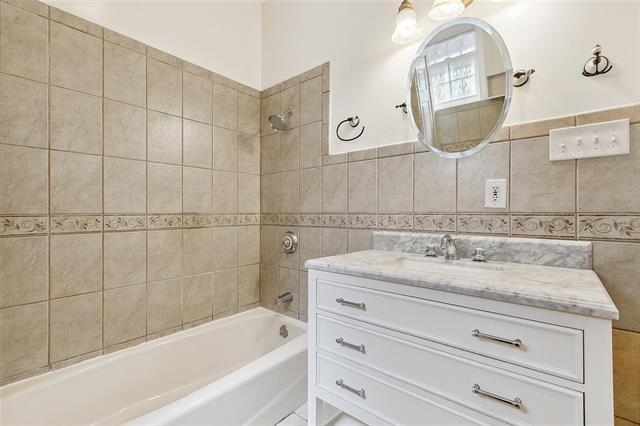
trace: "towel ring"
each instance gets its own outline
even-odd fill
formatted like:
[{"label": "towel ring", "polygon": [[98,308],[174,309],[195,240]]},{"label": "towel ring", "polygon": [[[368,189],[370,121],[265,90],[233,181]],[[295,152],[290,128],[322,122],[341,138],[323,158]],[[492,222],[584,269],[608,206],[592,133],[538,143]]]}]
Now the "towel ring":
[{"label": "towel ring", "polygon": [[339,140],[347,142],[355,140],[359,138],[364,132],[365,128],[363,125],[359,134],[354,137],[350,138],[342,138],[339,133],[340,127],[345,123],[349,123],[350,127],[355,128],[360,124],[360,120],[358,116],[353,116],[341,121],[336,128],[336,135]]}]

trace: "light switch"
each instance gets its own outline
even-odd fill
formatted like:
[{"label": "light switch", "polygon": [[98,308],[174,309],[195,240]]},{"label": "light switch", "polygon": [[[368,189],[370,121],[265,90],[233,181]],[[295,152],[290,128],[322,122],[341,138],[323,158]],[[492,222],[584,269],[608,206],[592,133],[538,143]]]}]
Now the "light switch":
[{"label": "light switch", "polygon": [[554,161],[587,158],[622,155],[629,154],[630,150],[629,139],[629,119],[614,121],[556,129],[550,130],[549,145],[549,153],[550,161]]},{"label": "light switch", "polygon": [[485,208],[506,208],[507,186],[507,179],[490,179],[485,181]]}]

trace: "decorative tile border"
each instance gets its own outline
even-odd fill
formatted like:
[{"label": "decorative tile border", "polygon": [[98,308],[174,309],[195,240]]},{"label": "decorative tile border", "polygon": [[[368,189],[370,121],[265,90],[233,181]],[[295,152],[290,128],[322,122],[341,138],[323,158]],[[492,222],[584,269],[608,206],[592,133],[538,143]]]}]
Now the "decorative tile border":
[{"label": "decorative tile border", "polygon": [[576,237],[575,215],[530,215],[512,214],[511,219],[511,235],[536,236],[572,238]]},{"label": "decorative tile border", "polygon": [[277,225],[278,223],[278,219],[276,214],[262,214],[260,218],[261,224],[266,225]]},{"label": "decorative tile border", "polygon": [[238,225],[260,225],[260,215],[258,214],[241,214],[243,215],[238,215],[238,219],[237,221]]},{"label": "decorative tile border", "polygon": [[0,236],[31,235],[46,235],[48,230],[48,216],[5,216],[0,218]]},{"label": "decorative tile border", "polygon": [[182,223],[184,228],[192,228],[211,227],[213,222],[212,221],[212,214],[198,214],[192,213],[194,214],[182,214]]},{"label": "decorative tile border", "polygon": [[323,224],[323,218],[322,214],[301,214],[299,221],[300,226],[313,227],[321,227]]},{"label": "decorative tile border", "polygon": [[414,214],[414,229],[417,231],[448,232],[455,232],[456,228],[456,219],[455,214]]},{"label": "decorative tile border", "polygon": [[347,227],[347,214],[323,214],[322,220],[323,226],[330,227],[343,228]]},{"label": "decorative tile border", "polygon": [[497,215],[483,214],[464,214],[458,216],[457,232],[466,233],[499,234],[509,234],[509,216],[506,214]]},{"label": "decorative tile border", "polygon": [[378,217],[378,227],[381,229],[413,230],[413,215],[409,214],[379,214]]},{"label": "decorative tile border", "polygon": [[212,226],[216,227],[225,226],[233,226],[237,225],[238,221],[238,215],[232,215],[213,214],[212,217]]},{"label": "decorative tile border", "polygon": [[288,226],[299,226],[299,216],[294,214],[281,214],[283,215],[278,215],[278,223],[279,225]]},{"label": "decorative tile border", "polygon": [[578,224],[578,238],[591,238],[612,239],[635,240],[640,240],[640,215],[579,215]]},{"label": "decorative tile border", "polygon": [[50,230],[52,234],[65,233],[78,233],[101,232],[103,229],[103,220],[102,215],[58,215],[50,217]]},{"label": "decorative tile border", "polygon": [[147,227],[149,230],[156,229],[178,229],[182,227],[182,214],[163,214],[159,215],[147,215]]},{"label": "decorative tile border", "polygon": [[104,215],[104,232],[142,230],[146,229],[146,215]]},{"label": "decorative tile border", "polygon": [[378,225],[378,216],[375,214],[350,214],[348,217],[348,226],[351,228],[376,229],[377,229]]}]

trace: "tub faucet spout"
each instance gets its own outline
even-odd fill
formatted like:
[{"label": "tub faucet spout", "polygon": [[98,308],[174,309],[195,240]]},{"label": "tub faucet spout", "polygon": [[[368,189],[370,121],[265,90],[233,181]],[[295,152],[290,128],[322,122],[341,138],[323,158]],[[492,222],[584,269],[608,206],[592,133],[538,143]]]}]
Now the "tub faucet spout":
[{"label": "tub faucet spout", "polygon": [[275,302],[276,305],[280,305],[289,302],[293,301],[293,294],[290,292],[286,292],[276,297]]}]

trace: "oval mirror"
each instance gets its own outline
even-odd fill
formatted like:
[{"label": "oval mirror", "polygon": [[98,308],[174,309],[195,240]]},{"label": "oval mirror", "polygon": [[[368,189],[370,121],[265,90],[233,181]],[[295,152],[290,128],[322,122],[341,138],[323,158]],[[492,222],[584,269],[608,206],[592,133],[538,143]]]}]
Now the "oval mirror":
[{"label": "oval mirror", "polygon": [[407,105],[409,118],[419,140],[433,152],[446,158],[460,158],[478,152],[490,142],[503,124],[510,105],[512,93],[512,65],[506,45],[495,29],[487,23],[477,18],[461,18],[446,23],[435,29],[420,46],[411,65],[407,87]]}]

